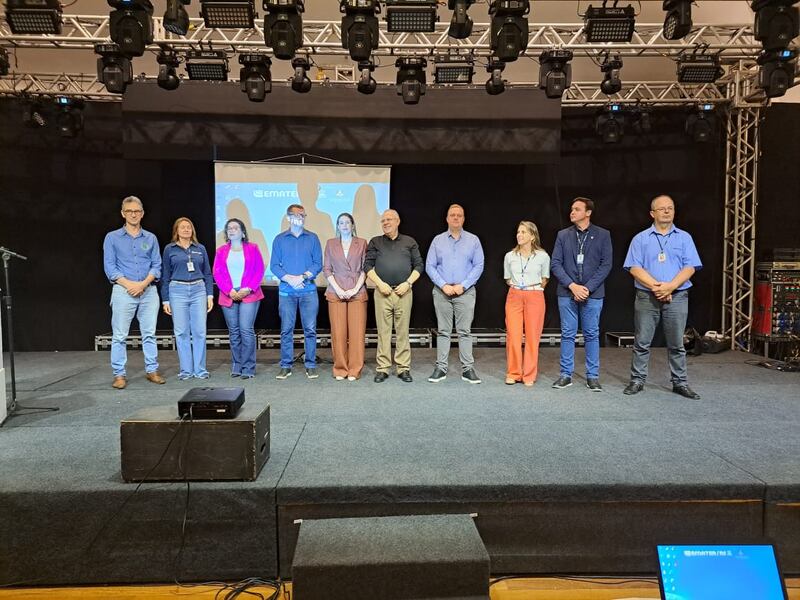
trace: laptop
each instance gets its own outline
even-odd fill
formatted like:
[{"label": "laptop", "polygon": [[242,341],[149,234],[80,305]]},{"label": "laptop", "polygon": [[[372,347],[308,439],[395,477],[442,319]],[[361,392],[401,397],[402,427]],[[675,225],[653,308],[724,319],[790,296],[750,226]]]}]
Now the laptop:
[{"label": "laptop", "polygon": [[659,565],[659,583],[662,600],[788,600],[773,544],[757,545],[657,545]]}]

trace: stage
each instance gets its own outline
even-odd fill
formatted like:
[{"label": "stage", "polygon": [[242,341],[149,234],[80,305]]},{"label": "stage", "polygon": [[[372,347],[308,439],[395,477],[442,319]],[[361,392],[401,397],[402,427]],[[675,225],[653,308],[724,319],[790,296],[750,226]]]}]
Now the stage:
[{"label": "stage", "polygon": [[[155,386],[144,379],[141,352],[130,352],[128,389],[112,390],[108,352],[25,353],[17,355],[18,402],[25,407],[0,430],[0,540],[0,584],[54,584],[236,580],[248,577],[289,577],[298,519],[334,517],[463,512],[477,513],[476,524],[490,555],[492,574],[654,574],[656,543],[776,541],[785,574],[800,574],[800,374],[772,371],[745,363],[757,357],[733,352],[689,358],[689,382],[703,399],[690,401],[670,392],[664,349],[655,349],[646,392],[631,397],[621,394],[628,379],[630,349],[603,348],[601,378],[605,392],[591,393],[580,376],[570,389],[550,389],[558,374],[558,347],[542,349],[539,380],[533,388],[504,385],[504,349],[475,348],[480,385],[470,385],[453,375],[440,384],[427,383],[436,350],[412,348],[413,384],[392,377],[383,384],[372,383],[374,351],[367,349],[368,366],[360,382],[336,382],[325,364],[318,380],[307,380],[300,366],[287,381],[276,381],[278,351],[259,351],[258,377],[244,383],[248,403],[271,404],[271,456],[256,482],[191,483],[185,534],[181,533],[188,491],[185,483],[146,483],[137,491],[120,477],[120,420],[145,407],[174,406],[185,390],[199,384],[229,386],[227,350],[209,351],[209,382],[178,382],[175,352],[159,351],[166,386]],[[58,412],[30,412],[39,407],[60,407]]]}]

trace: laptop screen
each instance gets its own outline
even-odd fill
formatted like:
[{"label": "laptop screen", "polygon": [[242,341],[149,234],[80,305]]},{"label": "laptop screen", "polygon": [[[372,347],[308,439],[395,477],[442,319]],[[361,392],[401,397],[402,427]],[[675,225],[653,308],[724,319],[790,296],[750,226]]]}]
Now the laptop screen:
[{"label": "laptop screen", "polygon": [[787,600],[773,545],[658,545],[657,549],[659,561],[659,582],[663,600]]}]

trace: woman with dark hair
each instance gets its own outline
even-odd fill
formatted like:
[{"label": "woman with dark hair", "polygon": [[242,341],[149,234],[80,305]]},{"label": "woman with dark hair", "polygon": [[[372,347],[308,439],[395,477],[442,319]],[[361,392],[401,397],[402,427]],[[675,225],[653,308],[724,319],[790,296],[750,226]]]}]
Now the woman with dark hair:
[{"label": "woman with dark hair", "polygon": [[194,377],[207,380],[209,374],[206,368],[206,315],[213,307],[213,289],[210,265],[206,249],[198,242],[194,225],[189,218],[181,217],[174,222],[171,242],[164,248],[162,261],[161,292],[163,311],[172,317],[180,368],[179,379],[186,380]]},{"label": "woman with dark hair", "polygon": [[216,249],[213,270],[213,275],[219,289],[219,302],[229,330],[229,339],[231,351],[231,377],[251,378],[255,376],[256,354],[256,340],[254,325],[260,302],[264,296],[260,286],[265,272],[265,268],[261,252],[256,244],[248,242],[246,227],[240,219],[232,218],[226,222],[224,231],[226,243]]},{"label": "woman with dark hair", "polygon": [[[507,358],[507,366],[505,382],[508,386],[521,381],[527,386],[533,386],[538,374],[538,349],[544,321],[545,310],[544,289],[550,276],[550,258],[541,245],[538,229],[534,223],[529,221],[521,221],[518,226],[516,236],[517,246],[506,254],[504,260],[504,278],[509,288],[505,306]],[[522,345],[523,333],[525,337],[524,355]]]},{"label": "woman with dark hair", "polygon": [[367,296],[363,266],[367,247],[367,240],[356,236],[356,229],[353,216],[348,213],[342,213],[336,219],[336,237],[327,241],[324,252],[323,272],[329,284],[325,296],[328,302],[331,331],[331,342],[334,361],[333,370],[333,378],[340,381],[346,379],[353,381],[359,378],[363,369],[367,310]]}]

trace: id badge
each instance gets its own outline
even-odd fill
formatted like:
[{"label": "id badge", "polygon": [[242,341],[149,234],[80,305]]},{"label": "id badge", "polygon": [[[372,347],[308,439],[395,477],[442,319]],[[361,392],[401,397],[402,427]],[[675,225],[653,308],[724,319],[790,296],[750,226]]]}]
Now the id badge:
[{"label": "id badge", "polygon": [[187,263],[187,269],[190,273],[195,271],[195,268],[192,260],[190,259]]},{"label": "id badge", "polygon": [[666,261],[666,254],[663,252],[662,252],[658,254],[658,262],[663,263]]},{"label": "id badge", "polygon": [[578,255],[577,253],[577,258],[576,263],[577,261],[577,265],[583,265],[584,261],[584,255],[583,253],[579,253]]}]

